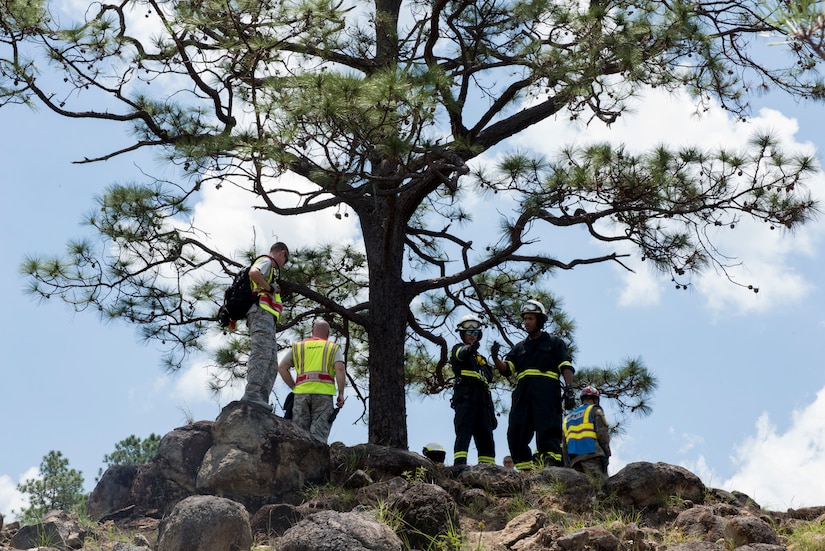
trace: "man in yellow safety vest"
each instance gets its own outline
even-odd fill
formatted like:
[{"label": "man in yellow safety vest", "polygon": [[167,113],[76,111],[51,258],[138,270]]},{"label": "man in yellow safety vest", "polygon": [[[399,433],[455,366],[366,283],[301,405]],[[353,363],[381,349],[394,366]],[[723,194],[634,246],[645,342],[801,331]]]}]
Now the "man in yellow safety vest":
[{"label": "man in yellow safety vest", "polygon": [[[341,408],[344,404],[344,389],[346,376],[343,352],[338,344],[329,341],[330,327],[326,320],[317,320],[313,325],[310,338],[294,343],[279,363],[278,371],[285,383],[293,390],[294,398],[292,418],[293,422],[308,431],[317,439],[323,442],[327,442],[334,417],[333,400],[337,390],[336,407]],[[290,372],[291,367],[295,367],[296,375],[294,380]]]}]

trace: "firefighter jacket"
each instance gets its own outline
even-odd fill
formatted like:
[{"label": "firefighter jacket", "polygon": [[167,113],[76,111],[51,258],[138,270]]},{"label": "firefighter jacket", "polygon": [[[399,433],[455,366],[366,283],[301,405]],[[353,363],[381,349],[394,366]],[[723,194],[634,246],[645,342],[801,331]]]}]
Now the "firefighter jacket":
[{"label": "firefighter jacket", "polygon": [[610,457],[609,434],[606,419],[602,410],[597,404],[583,404],[566,415],[563,422],[565,449],[569,464],[574,463],[578,460],[594,457]]},{"label": "firefighter jacket", "polygon": [[539,337],[532,339],[526,339],[516,344],[513,348],[504,358],[504,362],[509,370],[507,374],[514,373],[519,381],[528,376],[538,376],[550,378],[558,382],[563,369],[574,370],[569,352],[563,340],[559,337],[542,332]]},{"label": "firefighter jacket", "polygon": [[470,345],[459,343],[452,348],[450,356],[450,362],[456,376],[456,384],[470,384],[474,383],[482,385],[486,390],[493,379],[493,373],[490,365],[483,356],[473,351]]},{"label": "firefighter jacket", "polygon": [[[470,345],[459,343],[452,347],[450,355],[450,362],[456,376],[456,382],[453,388],[453,395],[451,401],[451,406],[457,413],[466,409],[475,410],[481,407],[488,412],[490,420],[490,427],[493,431],[498,424],[489,385],[493,379],[492,367],[483,356],[474,351]],[[476,441],[477,447],[480,442]]]},{"label": "firefighter jacket", "polygon": [[335,395],[336,391],[335,382],[335,362],[336,356],[339,351],[339,345],[321,338],[311,338],[292,344],[292,360],[296,371],[295,386],[293,390],[294,394],[312,394]]}]

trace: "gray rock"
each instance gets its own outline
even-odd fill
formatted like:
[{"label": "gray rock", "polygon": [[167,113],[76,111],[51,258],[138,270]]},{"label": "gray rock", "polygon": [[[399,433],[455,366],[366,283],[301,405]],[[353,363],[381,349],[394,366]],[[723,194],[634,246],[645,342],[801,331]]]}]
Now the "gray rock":
[{"label": "gray rock", "polygon": [[609,478],[604,488],[606,493],[616,495],[622,505],[636,508],[659,507],[666,505],[669,499],[689,500],[697,504],[703,503],[705,486],[697,476],[683,467],[662,463],[635,462],[627,465],[614,475]]},{"label": "gray rock", "polygon": [[681,512],[677,517],[674,525],[688,535],[699,537],[705,541],[715,542],[724,537],[724,525],[722,519],[714,514],[711,508],[703,506],[698,506]]},{"label": "gray rock", "polygon": [[196,485],[198,469],[207,451],[213,445],[212,428],[214,423],[210,421],[200,421],[181,427],[177,428],[163,436],[158,446],[158,451],[154,462],[158,465],[161,475],[165,478],[176,483],[191,494],[197,493]]},{"label": "gray rock", "polygon": [[405,491],[390,498],[388,504],[391,509],[400,513],[402,522],[399,531],[405,537],[411,546],[420,546],[426,549],[432,547],[433,542],[438,541],[440,537],[460,532],[458,507],[452,497],[442,488],[434,484],[419,482],[411,484]]},{"label": "gray rock", "polygon": [[726,540],[732,543],[734,548],[745,545],[758,543],[773,544],[775,545],[779,543],[777,534],[769,524],[760,518],[748,515],[741,515],[730,518],[724,528],[724,536]]},{"label": "gray rock", "polygon": [[343,513],[331,511],[324,511],[312,515],[289,529],[279,541],[276,548],[280,551],[402,551],[404,547],[402,540],[385,524],[361,512],[351,512]]},{"label": "gray rock", "polygon": [[268,537],[275,535],[281,535],[304,518],[303,512],[295,506],[287,504],[272,504],[261,507],[253,516],[251,520],[251,527],[254,535],[262,535]]},{"label": "gray rock", "polygon": [[321,485],[328,480],[330,467],[329,447],[289,421],[242,402],[232,402],[224,408],[212,428],[213,444],[205,454],[197,475],[197,490],[201,493],[221,495],[243,503],[251,509],[256,509],[266,503],[282,502],[298,504],[302,489],[311,484]]},{"label": "gray rock", "polygon": [[115,465],[108,467],[91,493],[87,502],[87,511],[91,519],[99,520],[115,512],[126,508],[134,504],[132,489],[138,465]]},{"label": "gray rock", "polygon": [[558,538],[556,542],[561,549],[565,551],[582,551],[586,550],[599,551],[618,551],[620,547],[620,543],[619,539],[606,529],[600,526],[584,528]]},{"label": "gray rock", "polygon": [[61,510],[51,510],[38,523],[21,527],[13,536],[11,542],[14,549],[27,549],[39,547],[51,547],[63,550],[82,548],[87,532],[80,524],[76,514],[69,514]]},{"label": "gray rock", "polygon": [[426,473],[427,479],[439,478],[439,471],[436,465],[428,459],[418,454],[405,450],[367,443],[349,447],[338,445],[332,447],[330,451],[330,458],[334,484],[341,484],[358,469],[367,472],[373,480],[380,481],[410,473],[415,473],[420,470]]},{"label": "gray rock", "polygon": [[465,486],[483,489],[497,496],[511,496],[519,494],[523,488],[522,478],[514,471],[510,471],[502,467],[495,465],[486,465],[482,464],[468,467],[461,470],[456,476],[456,480]]},{"label": "gray rock", "polygon": [[222,497],[210,496],[191,496],[179,502],[168,516],[160,523],[157,551],[242,551],[250,549],[253,541],[248,511],[240,504]]},{"label": "gray rock", "polygon": [[406,490],[410,484],[404,479],[400,477],[394,477],[383,481],[372,484],[364,488],[359,489],[356,494],[356,502],[360,505],[376,505],[380,502],[385,501]]}]

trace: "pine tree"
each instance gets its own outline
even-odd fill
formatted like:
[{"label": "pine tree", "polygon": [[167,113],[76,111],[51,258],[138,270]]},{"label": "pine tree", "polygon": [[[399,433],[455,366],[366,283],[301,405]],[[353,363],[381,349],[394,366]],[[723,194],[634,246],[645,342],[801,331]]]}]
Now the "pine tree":
[{"label": "pine tree", "polygon": [[[818,168],[813,158],[787,153],[773,135],[756,135],[739,150],[706,150],[704,145],[636,151],[632,147],[602,144],[567,148],[548,160],[532,150],[514,151],[511,140],[538,122],[611,123],[630,114],[630,99],[650,87],[693,94],[699,112],[712,100],[744,120],[754,91],[775,90],[803,100],[824,95],[813,53],[805,46],[788,48],[789,58],[762,58],[756,54],[784,31],[762,16],[758,1],[594,1],[498,0],[428,2],[385,0],[363,3],[308,1],[128,0],[119,4],[93,4],[83,21],[61,26],[43,3],[11,1],[0,15],[0,105],[26,102],[66,116],[120,123],[136,137],[129,145],[78,161],[89,164],[151,147],[180,172],[180,178],[111,185],[87,220],[102,242],[72,241],[64,257],[27,259],[21,270],[30,276],[32,292],[140,326],[143,338],[157,340],[168,348],[167,367],[179,367],[189,352],[200,350],[216,316],[223,285],[256,251],[217,250],[190,217],[201,190],[234,188],[248,193],[249,206],[283,220],[315,213],[357,218],[361,241],[355,245],[335,242],[295,251],[280,287],[290,310],[281,330],[302,332],[314,316],[325,316],[347,340],[348,359],[368,405],[369,442],[407,447],[406,392],[409,384],[436,392],[450,383],[443,370],[453,318],[468,311],[484,316],[502,341],[519,338],[519,305],[527,296],[558,303],[547,286],[551,273],[605,262],[627,268],[626,259],[634,253],[660,269],[681,290],[689,287],[692,275],[710,267],[723,274],[732,261],[713,242],[718,228],[738,229],[742,218],[793,231],[817,211],[803,184]],[[243,374],[244,336],[232,337],[218,356],[233,376]],[[500,220],[474,220],[465,200],[476,197],[497,201]],[[578,229],[605,248],[571,252],[557,245]],[[560,319],[554,329],[573,338]]]},{"label": "pine tree", "polygon": [[61,452],[53,450],[43,457],[39,469],[39,477],[29,479],[18,485],[17,490],[28,495],[29,505],[24,509],[16,513],[23,524],[32,524],[38,522],[49,510],[61,510],[69,512],[83,510],[88,496],[82,492],[84,480],[81,473],[74,469],[70,469],[68,459],[64,457]]}]

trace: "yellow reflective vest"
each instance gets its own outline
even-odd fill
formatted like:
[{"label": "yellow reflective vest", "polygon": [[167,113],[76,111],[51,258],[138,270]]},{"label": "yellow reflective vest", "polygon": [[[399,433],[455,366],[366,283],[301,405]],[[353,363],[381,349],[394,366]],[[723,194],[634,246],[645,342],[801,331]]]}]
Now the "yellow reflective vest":
[{"label": "yellow reflective vest", "polygon": [[563,425],[564,435],[569,456],[592,454],[596,452],[596,448],[597,436],[592,416],[594,404],[586,404],[578,407],[565,416]]},{"label": "yellow reflective vest", "polygon": [[[279,322],[283,307],[279,293],[269,294],[264,293],[250,277],[250,285],[253,293],[258,293],[258,306],[264,310],[272,314],[275,318],[276,323]],[[268,284],[275,285],[274,281],[276,274],[275,261],[268,255],[264,255],[255,260],[253,267],[262,258],[270,258],[270,269],[264,276]]]},{"label": "yellow reflective vest", "polygon": [[321,338],[311,338],[293,344],[292,349],[293,364],[296,370],[295,386],[293,390],[294,394],[321,394],[336,395],[335,378],[335,357],[339,348],[339,345]]}]

